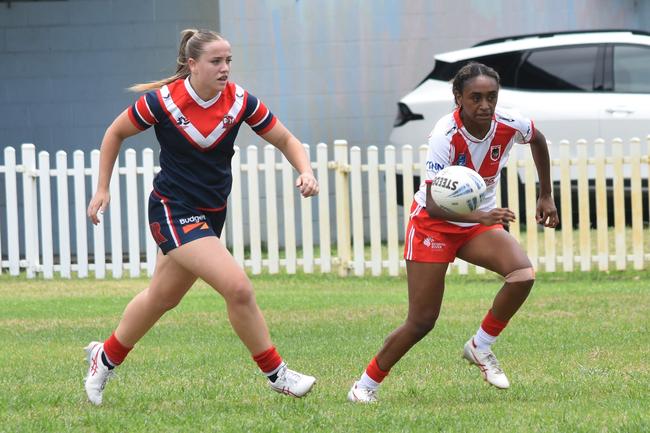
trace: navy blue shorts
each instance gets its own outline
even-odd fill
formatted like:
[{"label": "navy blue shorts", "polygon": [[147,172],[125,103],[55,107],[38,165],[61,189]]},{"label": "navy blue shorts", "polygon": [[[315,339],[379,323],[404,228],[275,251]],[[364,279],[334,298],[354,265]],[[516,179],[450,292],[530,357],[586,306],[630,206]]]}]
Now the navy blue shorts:
[{"label": "navy blue shorts", "polygon": [[164,197],[154,190],[150,195],[149,200],[148,213],[150,230],[154,239],[164,254],[182,245],[197,239],[209,236],[220,237],[226,217],[226,206],[221,209],[208,211],[199,209],[176,199]]}]

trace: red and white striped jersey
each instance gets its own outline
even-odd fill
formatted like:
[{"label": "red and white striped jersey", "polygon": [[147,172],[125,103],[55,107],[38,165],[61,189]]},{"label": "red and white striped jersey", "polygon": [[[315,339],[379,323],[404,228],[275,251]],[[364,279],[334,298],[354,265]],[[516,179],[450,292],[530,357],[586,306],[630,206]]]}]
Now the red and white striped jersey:
[{"label": "red and white striped jersey", "polygon": [[[441,118],[436,124],[429,137],[426,165],[426,176],[413,198],[422,206],[426,207],[426,187],[424,181],[433,178],[437,172],[450,165],[463,165],[473,169],[479,173],[485,181],[487,188],[484,199],[479,209],[486,211],[496,207],[496,189],[500,176],[501,169],[507,164],[509,152],[514,143],[529,143],[533,138],[535,133],[534,124],[531,120],[497,108],[493,117],[490,129],[484,138],[480,139],[475,138],[467,131],[462,122],[459,109]],[[455,222],[455,224],[466,226],[471,224]]]}]

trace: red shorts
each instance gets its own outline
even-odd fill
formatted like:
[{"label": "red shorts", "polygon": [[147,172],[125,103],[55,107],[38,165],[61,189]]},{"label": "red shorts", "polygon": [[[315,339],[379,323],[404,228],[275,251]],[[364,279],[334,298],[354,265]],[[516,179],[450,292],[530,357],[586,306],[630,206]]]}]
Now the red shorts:
[{"label": "red shorts", "polygon": [[431,218],[423,207],[414,201],[411,207],[411,215],[407,229],[404,253],[404,258],[411,261],[433,263],[450,263],[454,261],[457,251],[471,239],[484,232],[495,229],[503,229],[502,225],[498,224],[489,226],[478,224],[467,227],[459,226],[440,219]]}]

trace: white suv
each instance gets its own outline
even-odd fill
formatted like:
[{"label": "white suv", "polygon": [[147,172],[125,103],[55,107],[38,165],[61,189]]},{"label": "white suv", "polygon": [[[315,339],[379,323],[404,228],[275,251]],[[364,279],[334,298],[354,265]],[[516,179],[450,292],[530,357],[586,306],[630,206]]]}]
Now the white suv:
[{"label": "white suv", "polygon": [[438,119],[454,109],[451,81],[458,70],[469,61],[477,61],[492,67],[500,74],[501,82],[498,105],[503,108],[514,110],[532,119],[551,143],[549,150],[552,158],[559,158],[559,141],[565,139],[573,143],[582,138],[591,143],[597,138],[602,138],[609,142],[617,136],[627,142],[633,137],[644,138],[650,134],[650,33],[631,30],[603,30],[550,33],[518,36],[484,41],[471,48],[436,55],[434,69],[418,86],[398,102],[398,113],[389,141],[399,148],[406,144],[417,146],[427,142],[428,135]]},{"label": "white suv", "polygon": [[650,32],[618,31],[566,32],[521,36],[489,40],[478,44],[471,48],[435,55],[435,68],[416,88],[398,103],[399,111],[390,139],[391,143],[400,146],[404,144],[418,145],[426,142],[429,133],[438,119],[453,110],[454,104],[450,81],[461,67],[469,61],[478,61],[495,69],[502,76],[498,106],[517,111],[535,121],[550,142],[555,144],[564,139],[574,142],[581,138],[591,141],[599,137],[609,141],[617,136],[626,140],[634,136],[643,138],[650,134]]}]

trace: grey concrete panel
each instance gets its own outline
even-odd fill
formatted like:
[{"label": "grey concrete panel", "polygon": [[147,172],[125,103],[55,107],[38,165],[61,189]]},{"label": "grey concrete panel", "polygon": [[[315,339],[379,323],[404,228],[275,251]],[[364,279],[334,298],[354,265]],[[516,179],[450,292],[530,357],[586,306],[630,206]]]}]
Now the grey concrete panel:
[{"label": "grey concrete panel", "polygon": [[52,132],[52,128],[48,127],[20,126],[15,127],[10,125],[10,127],[0,127],[0,137],[2,137],[0,145],[4,148],[6,146],[11,146],[16,150],[18,163],[20,163],[20,148],[23,143],[31,143],[36,145],[38,142],[37,152],[48,148],[52,146],[54,142]]},{"label": "grey concrete panel", "polygon": [[[112,0],[112,12],[110,22],[117,24],[133,22],[150,23],[156,20],[155,14],[157,1],[153,0],[140,0],[136,1],[126,0]],[[182,7],[185,2],[176,2],[176,8]],[[192,2],[187,2],[191,5]]]},{"label": "grey concrete panel", "polygon": [[27,26],[29,23],[29,18],[33,5],[28,3],[4,3],[0,4],[0,28],[17,28]]},{"label": "grey concrete panel", "polygon": [[47,42],[46,48],[52,51],[72,51],[76,52],[88,50],[91,48],[90,37],[93,33],[93,29],[91,27],[83,26],[66,26],[60,27],[50,27]]},{"label": "grey concrete panel", "polygon": [[21,127],[22,125],[33,126],[33,121],[31,113],[27,104],[0,104],[0,129]]},{"label": "grey concrete panel", "polygon": [[70,102],[66,104],[69,108],[71,112],[71,128],[86,126],[89,127],[107,128],[115,116],[110,108],[105,104],[101,104],[101,105],[89,100],[90,101]]},{"label": "grey concrete panel", "polygon": [[6,102],[11,103],[19,102],[34,103],[39,103],[43,101],[51,100],[52,92],[51,80],[46,78],[20,78],[16,79],[12,79],[11,83],[6,83]]},{"label": "grey concrete panel", "polygon": [[40,4],[29,4],[31,10],[27,13],[28,17],[28,25],[33,27],[48,26],[64,26],[70,24],[69,13],[71,7],[63,2],[44,2]]},{"label": "grey concrete panel", "polygon": [[68,128],[73,124],[72,107],[68,104],[62,104],[49,102],[38,104],[31,104],[28,106],[33,125],[37,127],[49,127]]},{"label": "grey concrete panel", "polygon": [[167,21],[174,22],[187,20],[206,21],[211,21],[214,19],[215,26],[218,19],[218,2],[210,1],[179,2],[175,0],[154,0],[154,14],[153,19],[156,21]]},{"label": "grey concrete panel", "polygon": [[85,26],[98,24],[109,23],[112,21],[112,9],[113,1],[98,0],[96,1],[77,1],[69,5],[66,9],[71,25]]},{"label": "grey concrete panel", "polygon": [[31,51],[35,52],[42,51],[48,51],[47,42],[49,35],[50,29],[46,27],[23,27],[11,28],[7,27],[5,31],[6,39],[6,52],[20,52]]}]

